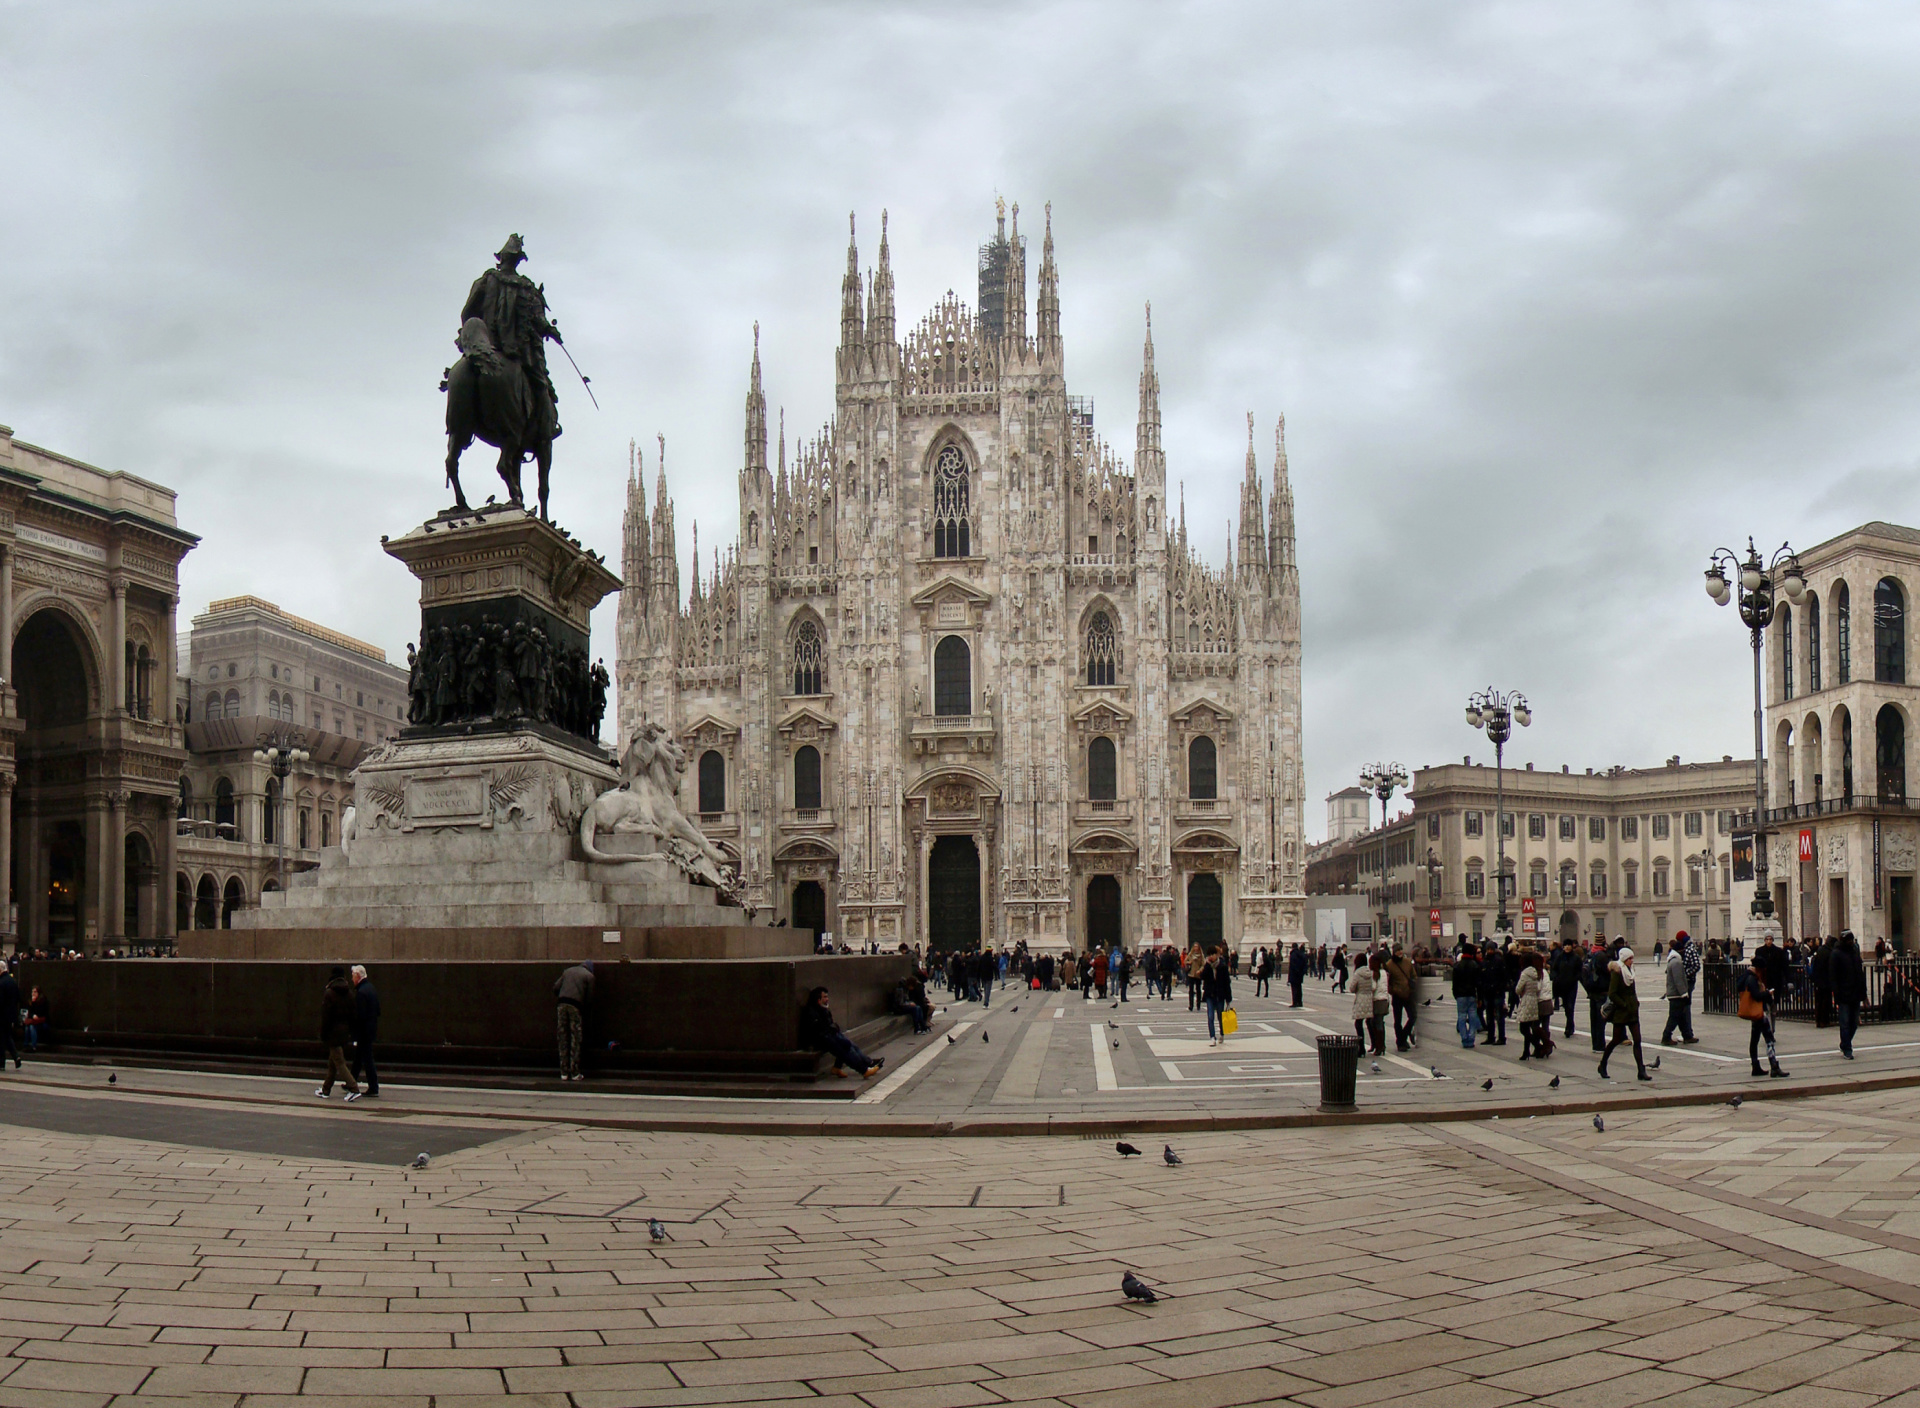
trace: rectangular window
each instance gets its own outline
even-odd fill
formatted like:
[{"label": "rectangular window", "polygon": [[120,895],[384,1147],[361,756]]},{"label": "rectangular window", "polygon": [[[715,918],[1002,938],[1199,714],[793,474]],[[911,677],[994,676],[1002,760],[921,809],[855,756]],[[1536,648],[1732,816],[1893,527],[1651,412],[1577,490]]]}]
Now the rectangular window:
[{"label": "rectangular window", "polygon": [[1595,899],[1604,899],[1607,894],[1607,876],[1605,870],[1595,870],[1590,873],[1590,896]]},{"label": "rectangular window", "polygon": [[1670,835],[1670,816],[1666,814],[1656,814],[1651,818],[1652,836],[1653,840],[1667,840]]},{"label": "rectangular window", "polygon": [[1528,820],[1528,835],[1531,840],[1545,840],[1547,835],[1546,818],[1544,814],[1530,814]]},{"label": "rectangular window", "polygon": [[1434,873],[1429,876],[1429,899],[1431,904],[1438,904],[1442,897],[1442,878],[1440,874]]},{"label": "rectangular window", "polygon": [[1569,868],[1562,871],[1560,878],[1562,899],[1571,900],[1578,898],[1577,881],[1577,876],[1573,869]]},{"label": "rectangular window", "polygon": [[1588,826],[1589,841],[1602,842],[1606,839],[1606,822],[1605,817],[1589,817]]},{"label": "rectangular window", "polygon": [[1507,872],[1501,879],[1501,888],[1504,898],[1508,900],[1515,898],[1516,892],[1517,876],[1511,872]]},{"label": "rectangular window", "polygon": [[1734,814],[1731,810],[1723,809],[1716,812],[1716,828],[1719,835],[1731,835]]},{"label": "rectangular window", "polygon": [[1544,869],[1531,871],[1529,893],[1533,898],[1545,898],[1548,894],[1548,875]]},{"label": "rectangular window", "polygon": [[1475,811],[1469,811],[1464,814],[1464,833],[1467,838],[1480,838],[1482,834],[1482,813]]},{"label": "rectangular window", "polygon": [[1688,892],[1690,896],[1701,896],[1703,879],[1702,875],[1703,867],[1690,865],[1688,869],[1689,881]]},{"label": "rectangular window", "polygon": [[1627,914],[1624,919],[1625,931],[1624,937],[1628,940],[1628,946],[1632,947],[1636,937],[1636,917],[1632,914]]},{"label": "rectangular window", "polygon": [[1466,894],[1469,899],[1483,899],[1485,895],[1484,872],[1477,870],[1468,870],[1466,878]]},{"label": "rectangular window", "polygon": [[1089,535],[1087,551],[1089,555],[1097,555],[1099,551],[1099,541],[1097,535]]},{"label": "rectangular window", "polygon": [[1638,876],[1636,870],[1627,870],[1623,876],[1624,897],[1632,899],[1638,897]]},{"label": "rectangular window", "polygon": [[1501,829],[1505,838],[1514,839],[1516,832],[1516,815],[1511,813],[1501,813]]},{"label": "rectangular window", "polygon": [[360,708],[364,708],[364,696],[363,692],[356,692],[356,707]]},{"label": "rectangular window", "polygon": [[1440,835],[1440,817],[1437,813],[1427,817],[1427,834],[1430,839],[1438,839]]},{"label": "rectangular window", "polygon": [[1689,838],[1697,838],[1703,835],[1703,813],[1695,811],[1684,814],[1684,821],[1685,835]]},{"label": "rectangular window", "polygon": [[1561,815],[1559,819],[1558,833],[1560,841],[1571,842],[1576,840],[1576,818],[1569,815]]},{"label": "rectangular window", "polygon": [[1623,841],[1638,841],[1638,824],[1639,818],[1634,816],[1620,818],[1620,836]]},{"label": "rectangular window", "polygon": [[1477,942],[1483,939],[1483,918],[1479,916],[1474,916],[1471,921],[1472,931],[1472,938]]},{"label": "rectangular window", "polygon": [[1665,866],[1655,867],[1653,873],[1652,892],[1655,898],[1665,898],[1669,893],[1669,871]]}]

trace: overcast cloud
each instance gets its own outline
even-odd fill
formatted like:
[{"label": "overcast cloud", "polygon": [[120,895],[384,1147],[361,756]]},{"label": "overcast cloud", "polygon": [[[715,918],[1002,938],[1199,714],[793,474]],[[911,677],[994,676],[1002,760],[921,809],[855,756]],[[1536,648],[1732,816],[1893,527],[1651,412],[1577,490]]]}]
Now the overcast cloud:
[{"label": "overcast cloud", "polygon": [[[183,625],[212,598],[251,591],[401,654],[417,620],[409,575],[377,547],[445,504],[439,380],[463,295],[508,231],[519,231],[602,409],[557,365],[566,432],[557,449],[555,517],[617,563],[628,441],[664,434],[684,553],[732,540],[751,323],[760,320],[768,391],[797,439],[829,418],[847,211],[858,211],[864,263],[888,207],[903,331],[949,286],[968,297],[996,193],[1021,202],[1027,230],[1053,201],[1070,389],[1094,396],[1102,432],[1131,453],[1144,301],[1153,300],[1170,478],[1184,480],[1189,528],[1213,562],[1223,561],[1252,409],[1267,472],[1273,417],[1287,414],[1303,573],[1307,768],[1315,796],[1345,785],[1364,762],[1439,763],[1477,750],[1458,707],[1475,686],[1520,687],[1536,706],[1515,758],[1580,769],[1749,750],[1746,638],[1699,588],[1713,546],[1816,542],[1872,517],[1915,523],[1920,415],[1920,10],[1882,4],[520,4],[0,4],[0,417],[20,438],[178,488],[182,524],[204,539],[185,564]],[[469,456],[468,490],[496,491],[484,448]],[[596,645],[612,658],[612,606],[595,618]]]}]

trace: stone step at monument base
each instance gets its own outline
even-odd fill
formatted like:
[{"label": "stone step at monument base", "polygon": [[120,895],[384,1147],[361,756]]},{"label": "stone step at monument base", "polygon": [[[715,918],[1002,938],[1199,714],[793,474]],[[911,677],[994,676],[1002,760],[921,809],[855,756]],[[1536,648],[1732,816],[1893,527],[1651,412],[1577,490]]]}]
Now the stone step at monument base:
[{"label": "stone step at monument base", "polygon": [[295,927],[187,931],[178,936],[177,949],[182,958],[342,964],[442,960],[468,962],[597,960],[609,962],[709,960],[791,959],[812,953],[811,931],[740,925],[624,925],[546,923],[451,925],[339,924],[335,915],[326,923]]}]

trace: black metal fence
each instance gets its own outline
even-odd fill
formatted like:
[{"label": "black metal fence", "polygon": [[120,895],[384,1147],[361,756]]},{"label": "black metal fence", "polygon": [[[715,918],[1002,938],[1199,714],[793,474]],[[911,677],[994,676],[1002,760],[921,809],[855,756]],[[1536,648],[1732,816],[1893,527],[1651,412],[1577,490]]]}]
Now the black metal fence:
[{"label": "black metal fence", "polygon": [[[1899,956],[1883,962],[1868,961],[1865,965],[1867,995],[1860,1014],[1862,1023],[1920,1020],[1920,956]],[[1744,963],[1720,962],[1703,964],[1699,984],[1703,1012],[1737,1016],[1739,978],[1745,971]],[[1775,1016],[1781,1020],[1814,1022],[1820,1014],[1814,986],[1804,963],[1792,963],[1787,966],[1787,981],[1775,999]]]}]

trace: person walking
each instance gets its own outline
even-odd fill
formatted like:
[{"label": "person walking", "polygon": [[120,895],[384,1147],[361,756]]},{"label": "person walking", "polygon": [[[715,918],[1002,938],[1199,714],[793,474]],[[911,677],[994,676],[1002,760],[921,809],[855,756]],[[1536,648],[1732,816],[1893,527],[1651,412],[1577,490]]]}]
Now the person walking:
[{"label": "person walking", "polygon": [[1596,935],[1590,950],[1583,958],[1580,981],[1588,996],[1592,1050],[1600,1052],[1605,1050],[1606,1024],[1602,1014],[1609,987],[1609,972],[1610,954],[1604,935]]},{"label": "person walking", "polygon": [[1189,1007],[1190,1013],[1199,1009],[1201,1004],[1200,981],[1201,974],[1205,967],[1206,958],[1197,943],[1191,943],[1186,955],[1184,964],[1187,980]]},{"label": "person walking", "polygon": [[1830,967],[1833,1000],[1839,1028],[1841,1053],[1845,1059],[1854,1060],[1853,1039],[1858,1027],[1861,1009],[1866,999],[1865,971],[1856,936],[1849,930],[1843,930],[1838,937],[1832,956]]},{"label": "person walking", "polygon": [[[1777,1057],[1773,1020],[1774,991],[1766,982],[1763,956],[1768,945],[1764,945],[1748,961],[1747,971],[1742,976],[1736,1013],[1750,1023],[1749,1051],[1752,1076],[1770,1075],[1775,1078],[1783,1078],[1789,1075],[1781,1066]],[[1759,1048],[1763,1041],[1766,1046],[1770,1070],[1764,1072],[1759,1063]]]},{"label": "person walking", "polygon": [[1832,977],[1832,964],[1838,936],[1828,936],[1813,952],[1808,961],[1808,974],[1813,988],[1816,1028],[1823,1029],[1833,1024],[1834,988]]},{"label": "person walking", "polygon": [[1106,1000],[1110,966],[1109,954],[1104,950],[1096,949],[1093,958],[1093,982],[1098,999]]},{"label": "person walking", "polygon": [[1668,1015],[1661,1039],[1662,1046],[1676,1046],[1676,1030],[1686,1043],[1696,1042],[1692,1029],[1690,981],[1686,972],[1685,931],[1680,931],[1661,964],[1664,977],[1664,993],[1668,1006]]},{"label": "person walking", "polygon": [[1575,1022],[1576,999],[1581,983],[1582,957],[1577,942],[1571,938],[1566,938],[1553,950],[1550,963],[1551,989],[1555,1003],[1565,1011],[1564,1037],[1570,1039],[1576,1035]]},{"label": "person walking", "polygon": [[1287,961],[1287,981],[1290,992],[1290,1008],[1303,1008],[1303,986],[1312,962],[1304,944],[1296,944],[1289,953]]},{"label": "person walking", "polygon": [[1506,1017],[1510,986],[1507,972],[1508,956],[1490,943],[1483,949],[1479,962],[1479,999],[1481,1023],[1485,1033],[1485,1045],[1502,1046],[1506,1044]]},{"label": "person walking", "polygon": [[1396,1050],[1403,1053],[1417,1045],[1415,992],[1417,985],[1417,970],[1400,947],[1396,946],[1384,969],[1392,1011]]},{"label": "person walking", "polygon": [[1200,975],[1200,988],[1206,1011],[1210,1045],[1223,1045],[1226,1037],[1223,1019],[1226,1010],[1233,1000],[1231,974],[1225,953],[1217,949],[1203,960]]},{"label": "person walking", "polygon": [[1651,1081],[1643,1056],[1636,977],[1633,970],[1633,950],[1623,944],[1618,950],[1615,959],[1608,964],[1609,982],[1606,1012],[1614,1032],[1603,1050],[1598,1069],[1601,1078],[1609,1079],[1607,1065],[1613,1051],[1630,1037],[1639,1080]]},{"label": "person walking", "polygon": [[1352,1014],[1356,1035],[1360,1039],[1363,1049],[1370,1049],[1372,1056],[1384,1055],[1384,1021],[1388,998],[1380,955],[1376,953],[1365,963],[1356,963],[1351,985],[1352,999]]},{"label": "person walking", "polygon": [[1545,1039],[1543,1029],[1548,1024],[1542,1015],[1541,1002],[1544,975],[1542,961],[1538,954],[1526,954],[1516,987],[1514,1018],[1523,1039],[1523,1049],[1518,1059],[1525,1061],[1537,1054],[1544,1058],[1550,1049]]},{"label": "person walking", "polygon": [[374,1051],[381,1011],[380,999],[363,965],[355,965],[351,970],[355,1011],[352,1073],[364,1081],[366,1097],[379,1098],[380,1085]]},{"label": "person walking", "polygon": [[1255,996],[1271,996],[1270,984],[1274,966],[1273,954],[1263,945],[1256,954],[1254,969],[1255,987]]},{"label": "person walking", "polygon": [[346,1052],[352,1041],[355,1015],[354,1003],[346,968],[337,966],[332,969],[321,1000],[321,1038],[328,1054],[327,1072],[315,1095],[323,1099],[329,1098],[336,1079],[346,1090],[345,1100],[350,1103],[359,1099],[361,1089],[350,1068]]},{"label": "person walking", "polygon": [[8,965],[0,961],[0,1068],[4,1068],[5,1059],[10,1054],[16,1071],[22,1069],[21,1054],[14,1037],[14,1026],[22,1021],[22,1009],[26,1007],[17,981]]},{"label": "person walking", "polygon": [[1456,1006],[1456,1025],[1463,1049],[1474,1049],[1475,1035],[1479,1028],[1478,991],[1480,980],[1480,965],[1472,942],[1464,942],[1452,966],[1451,984]]},{"label": "person walking", "polygon": [[584,1078],[579,1064],[584,1033],[586,1010],[591,1003],[595,985],[594,963],[590,960],[584,960],[565,969],[552,987],[556,1003],[556,1035],[561,1081],[580,1081]]}]

